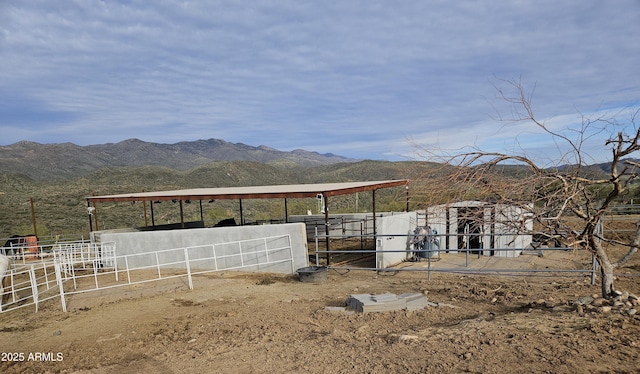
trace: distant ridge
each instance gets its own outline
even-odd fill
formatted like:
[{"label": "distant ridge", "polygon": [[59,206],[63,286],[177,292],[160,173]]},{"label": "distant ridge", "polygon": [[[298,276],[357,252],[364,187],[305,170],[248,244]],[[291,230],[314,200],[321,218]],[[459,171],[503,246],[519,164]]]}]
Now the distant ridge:
[{"label": "distant ridge", "polygon": [[147,142],[134,138],[115,143],[81,146],[70,143],[43,144],[29,141],[22,141],[6,146],[0,146],[0,173],[21,174],[35,180],[62,180],[84,176],[103,168],[152,165],[181,170],[186,170],[216,161],[250,161],[262,163],[279,162],[294,166],[310,167],[358,161],[333,154],[325,154],[299,149],[290,152],[282,151],[262,145],[256,147],[240,143],[232,143],[217,139],[199,140],[166,144]]}]

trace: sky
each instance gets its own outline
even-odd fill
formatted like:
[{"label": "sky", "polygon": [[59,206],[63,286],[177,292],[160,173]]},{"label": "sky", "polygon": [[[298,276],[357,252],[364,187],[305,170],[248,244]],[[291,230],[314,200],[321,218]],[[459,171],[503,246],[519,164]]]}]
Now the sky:
[{"label": "sky", "polygon": [[[302,149],[354,158],[398,161],[423,157],[424,151],[455,152],[471,147],[491,152],[525,152],[543,163],[557,161],[564,153],[564,143],[543,134],[529,121],[510,121],[517,109],[500,97],[499,89],[509,97],[516,93],[510,82],[520,82],[538,120],[553,131],[571,138],[595,162],[610,156],[604,140],[618,131],[634,131],[632,114],[640,109],[640,0],[573,0],[451,1],[447,0],[341,1],[112,0],[16,1],[0,0],[0,145],[9,145],[23,140],[45,143],[105,144],[135,138],[160,144],[212,138],[255,146],[263,145],[285,151]],[[580,131],[585,120],[607,119]]]}]

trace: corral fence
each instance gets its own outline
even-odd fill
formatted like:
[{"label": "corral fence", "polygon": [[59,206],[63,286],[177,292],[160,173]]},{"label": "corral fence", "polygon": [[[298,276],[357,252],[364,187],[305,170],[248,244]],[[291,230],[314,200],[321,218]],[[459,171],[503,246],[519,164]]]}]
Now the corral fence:
[{"label": "corral fence", "polygon": [[11,310],[33,305],[38,312],[40,303],[59,297],[56,273],[52,266],[53,262],[39,261],[27,265],[19,264],[11,268],[5,276],[11,284],[3,289],[2,297],[7,303],[0,303],[0,312]]},{"label": "corral fence", "polygon": [[[426,273],[429,281],[433,273],[483,274],[488,275],[536,275],[565,273],[581,276],[590,276],[591,285],[594,285],[599,269],[598,264],[594,255],[582,248],[558,246],[550,247],[536,244],[521,248],[496,248],[486,249],[468,247],[471,240],[467,240],[463,248],[442,248],[438,245],[430,245],[417,250],[413,245],[408,248],[374,249],[333,249],[327,250],[324,244],[326,240],[333,241],[343,240],[340,235],[325,235],[316,231],[314,235],[315,247],[310,257],[314,259],[316,266],[326,266],[337,271],[368,270],[379,272],[417,271]],[[550,256],[555,254],[559,258],[582,259],[578,264],[582,267],[576,268],[576,261],[559,260],[552,266],[540,266],[534,269],[522,266],[526,258]],[[378,266],[378,257],[387,254],[402,254],[404,258],[403,262],[390,266]],[[371,240],[388,239],[392,237],[405,237],[408,244],[414,236],[410,234],[384,235],[364,235],[363,240]],[[446,243],[446,236],[455,236],[459,234],[435,234],[426,236],[426,243]],[[465,234],[469,237],[480,236],[484,234]],[[500,259],[494,264],[490,263],[492,259]],[[512,237],[513,233],[502,235]],[[329,258],[336,261],[329,262]]]},{"label": "corral fence", "polygon": [[[417,250],[408,244],[411,240],[412,234],[401,234],[397,235],[364,233],[362,235],[332,231],[327,236],[323,227],[317,226],[313,233],[315,248],[310,253],[310,257],[318,267],[324,265],[337,270],[371,270],[380,272],[413,271],[426,272],[429,279],[432,273],[446,273],[508,275],[541,275],[555,276],[561,273],[584,277],[588,276],[594,285],[599,272],[599,266],[594,255],[582,247],[566,246],[559,242],[552,245],[536,242],[535,236],[530,245],[516,249],[513,244],[506,248],[469,248],[469,242],[478,242],[487,233],[474,233],[465,230],[465,240],[457,241],[465,244],[460,248],[445,248],[444,243],[451,242],[454,237],[460,238],[460,233],[436,233],[427,235],[427,242],[435,242],[441,244]],[[602,237],[611,237],[627,240],[636,232],[636,226],[640,221],[640,204],[613,205],[603,219],[598,229]],[[333,244],[349,238],[357,238],[362,242],[377,243],[393,237],[404,237],[406,245],[401,245],[394,248],[358,248],[354,245],[341,247]],[[406,260],[393,266],[379,266],[378,257],[386,254],[406,254]],[[530,256],[547,258],[546,264],[532,267],[524,266],[523,262],[535,262]],[[501,236],[511,237],[520,233],[491,233],[496,242],[504,243],[510,241],[497,239]],[[425,218],[418,212],[415,223],[423,222]],[[332,242],[332,247],[328,250],[325,243]],[[511,256],[515,252],[520,253],[516,256]],[[640,276],[634,273],[629,276]]]},{"label": "corral fence", "polygon": [[37,312],[40,304],[45,301],[59,298],[63,312],[67,310],[67,298],[71,295],[157,281],[186,277],[189,288],[193,290],[193,275],[219,271],[249,269],[256,267],[290,263],[292,273],[294,272],[293,251],[290,234],[276,236],[197,246],[176,248],[151,252],[122,255],[117,255],[115,242],[95,243],[84,241],[57,243],[51,250],[36,258],[12,256],[12,264],[6,276],[10,281],[10,285],[3,290],[2,296],[9,299],[0,308],[0,313],[33,305]]},{"label": "corral fence", "polygon": [[329,235],[334,236],[343,242],[354,238],[358,240],[361,247],[362,248],[373,243],[371,236],[374,231],[374,218],[370,215],[364,215],[357,217],[346,215],[331,215],[325,223],[325,217],[311,216],[301,216],[295,221],[305,223],[307,237],[309,241],[313,241],[314,237],[317,232],[325,233],[325,228],[329,227]]}]

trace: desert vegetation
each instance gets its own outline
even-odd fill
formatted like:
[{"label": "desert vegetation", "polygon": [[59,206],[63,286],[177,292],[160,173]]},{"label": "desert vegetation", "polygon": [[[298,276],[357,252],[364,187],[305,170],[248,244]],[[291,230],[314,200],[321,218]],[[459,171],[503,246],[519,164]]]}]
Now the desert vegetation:
[{"label": "desert vegetation", "polygon": [[[154,166],[124,167],[99,169],[88,175],[62,180],[36,180],[21,174],[11,173],[0,174],[0,204],[3,212],[0,216],[0,238],[6,238],[12,235],[28,235],[34,232],[31,204],[32,199],[38,236],[44,236],[88,234],[89,228],[85,197],[93,195],[103,195],[135,192],[207,187],[225,187],[242,186],[403,179],[424,174],[432,165],[420,162],[361,161],[312,167],[293,167],[241,161],[220,161],[185,170]],[[98,212],[100,229],[145,226],[143,203],[133,204],[114,203],[101,205]],[[284,219],[284,202],[279,200],[257,200],[243,202],[244,219],[248,221]],[[212,203],[203,202],[203,217],[206,225],[213,225],[222,219],[233,217],[239,222],[239,209],[237,201],[221,201]],[[356,205],[355,196],[335,197],[331,202],[332,213],[354,212],[356,208],[361,212],[371,211],[371,199],[361,195]],[[377,193],[377,209],[400,211],[406,209],[406,193],[382,190]],[[159,204],[154,207],[158,223],[180,223],[179,209],[170,204]],[[290,214],[306,214],[308,209],[317,214],[317,202],[313,199],[290,199],[287,208]],[[199,203],[184,204],[185,220],[200,220]]]}]

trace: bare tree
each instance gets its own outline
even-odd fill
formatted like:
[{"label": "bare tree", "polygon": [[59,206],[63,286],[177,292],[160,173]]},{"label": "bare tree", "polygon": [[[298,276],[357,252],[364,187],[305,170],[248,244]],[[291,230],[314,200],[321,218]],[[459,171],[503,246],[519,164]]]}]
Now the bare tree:
[{"label": "bare tree", "polygon": [[[608,298],[615,296],[614,279],[614,270],[623,265],[636,253],[640,244],[640,221],[636,223],[635,232],[627,237],[601,234],[603,218],[628,190],[637,177],[640,164],[632,159],[633,155],[640,154],[640,130],[636,123],[637,111],[631,114],[628,122],[618,123],[616,118],[621,112],[608,117],[589,118],[582,115],[581,128],[573,130],[571,138],[564,132],[558,132],[537,119],[531,105],[531,95],[526,95],[520,80],[507,81],[508,92],[496,87],[499,97],[511,106],[511,117],[500,121],[526,121],[549,137],[558,150],[563,150],[552,164],[541,165],[523,149],[512,154],[496,152],[487,152],[473,146],[447,154],[440,149],[434,151],[420,146],[420,158],[440,163],[442,167],[429,178],[429,184],[420,198],[426,204],[443,203],[459,200],[478,199],[518,206],[534,221],[534,234],[556,241],[562,241],[565,246],[580,246],[594,254],[600,268],[602,296]],[[597,134],[605,139],[602,146],[610,148],[611,154],[607,162],[609,166],[606,177],[589,169],[587,163],[592,161],[585,149],[585,143]],[[626,248],[621,258],[613,259],[608,249],[615,246]],[[513,222],[514,227],[522,222]]]}]

